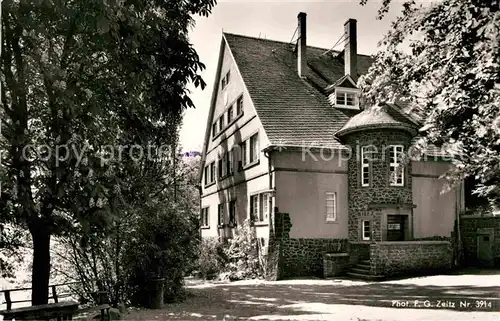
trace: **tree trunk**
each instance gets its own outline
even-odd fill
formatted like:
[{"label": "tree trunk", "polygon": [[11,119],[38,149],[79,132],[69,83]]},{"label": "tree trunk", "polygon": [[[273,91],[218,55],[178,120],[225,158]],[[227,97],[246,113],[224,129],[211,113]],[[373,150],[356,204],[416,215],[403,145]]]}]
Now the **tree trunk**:
[{"label": "tree trunk", "polygon": [[49,281],[50,275],[50,233],[46,230],[49,229],[41,224],[36,227],[31,229],[30,230],[33,241],[33,254],[32,277],[32,305],[36,305],[47,304],[48,302]]}]

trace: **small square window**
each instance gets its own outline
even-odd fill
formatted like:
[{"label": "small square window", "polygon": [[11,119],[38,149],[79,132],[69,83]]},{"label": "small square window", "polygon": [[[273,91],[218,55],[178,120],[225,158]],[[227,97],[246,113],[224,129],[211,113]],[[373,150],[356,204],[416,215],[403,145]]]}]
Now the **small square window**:
[{"label": "small square window", "polygon": [[221,81],[221,88],[222,90],[226,88],[226,87],[229,83],[230,79],[230,71],[227,71],[227,72],[224,76]]},{"label": "small square window", "polygon": [[355,92],[339,89],[337,89],[335,93],[335,104],[340,107],[356,108],[358,104],[357,99],[357,95]]}]

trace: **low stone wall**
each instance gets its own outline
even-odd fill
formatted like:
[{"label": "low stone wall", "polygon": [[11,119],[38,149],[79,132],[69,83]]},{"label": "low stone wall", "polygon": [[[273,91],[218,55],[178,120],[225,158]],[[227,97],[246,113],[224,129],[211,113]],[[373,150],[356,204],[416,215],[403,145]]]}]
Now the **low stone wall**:
[{"label": "low stone wall", "polygon": [[[460,216],[460,228],[463,251],[463,264],[467,266],[474,266],[487,265],[491,266],[493,265],[500,266],[500,216],[489,215],[485,216],[469,215],[471,216]],[[492,231],[492,249],[491,247],[492,258],[491,262],[480,262],[478,259],[477,239],[479,235],[484,235],[487,230]]]},{"label": "low stone wall", "polygon": [[349,269],[349,253],[325,253],[323,256],[323,273],[324,273],[323,277],[327,278],[342,275]]},{"label": "low stone wall", "polygon": [[284,278],[299,276],[323,276],[323,254],[328,253],[338,253],[345,252],[347,247],[347,239],[300,239],[282,238],[280,246],[282,251],[282,272],[281,277]]},{"label": "low stone wall", "polygon": [[418,275],[450,270],[452,266],[452,250],[450,242],[446,241],[408,241],[406,242],[380,242],[370,244],[370,254],[371,266],[370,273],[373,275],[395,276],[402,275]]}]

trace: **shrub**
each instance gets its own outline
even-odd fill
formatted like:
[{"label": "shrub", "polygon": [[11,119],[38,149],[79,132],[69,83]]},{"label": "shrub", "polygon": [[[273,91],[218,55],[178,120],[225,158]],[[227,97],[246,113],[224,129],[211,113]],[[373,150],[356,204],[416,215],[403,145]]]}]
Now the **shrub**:
[{"label": "shrub", "polygon": [[199,272],[204,279],[213,279],[217,277],[221,273],[222,273],[227,262],[227,258],[224,251],[224,245],[216,238],[204,238],[201,243],[199,250],[199,254],[196,265]]},{"label": "shrub", "polygon": [[164,289],[164,298],[167,303],[182,297],[184,281],[184,276],[191,263],[195,259],[197,246],[196,229],[189,220],[188,215],[178,208],[165,208],[159,211],[154,208],[150,211],[145,210],[137,229],[132,235],[132,239],[126,252],[126,262],[130,268],[129,285],[132,292],[131,303],[135,305],[143,306],[147,304],[149,280],[157,278],[165,278]]},{"label": "shrub", "polygon": [[237,227],[233,236],[233,238],[229,239],[225,248],[225,253],[227,257],[228,263],[226,267],[227,275],[230,280],[239,280],[259,277],[263,275],[263,270],[260,260],[259,245],[256,237],[254,228],[251,227],[249,220],[245,220],[242,226]]},{"label": "shrub", "polygon": [[221,279],[237,280],[257,278],[263,276],[263,263],[254,228],[250,225],[250,221],[246,220],[243,225],[235,228],[233,237],[226,240],[226,242],[221,242],[216,238],[207,238],[203,239],[200,245],[198,260],[196,264],[199,272],[204,279],[213,279],[217,277]]}]

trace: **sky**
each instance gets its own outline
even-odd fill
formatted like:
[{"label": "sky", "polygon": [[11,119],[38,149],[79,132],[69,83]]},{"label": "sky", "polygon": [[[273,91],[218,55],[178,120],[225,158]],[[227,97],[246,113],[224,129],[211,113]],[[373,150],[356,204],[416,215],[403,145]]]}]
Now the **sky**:
[{"label": "sky", "polygon": [[377,52],[377,44],[389,29],[390,24],[401,10],[401,5],[395,0],[388,14],[381,20],[375,19],[381,0],[369,0],[366,6],[359,5],[359,0],[271,1],[254,1],[220,0],[209,17],[195,17],[196,24],[190,33],[190,40],[206,68],[201,74],[208,86],[203,90],[191,86],[187,87],[191,92],[190,96],[197,108],[188,109],[185,113],[180,133],[180,141],[183,151],[202,151],[203,143],[218,59],[222,31],[232,33],[281,41],[290,42],[297,25],[297,13],[302,12],[307,13],[307,45],[330,49],[343,34],[344,22],[351,18],[357,19],[358,47],[358,53],[367,54],[373,54]]}]

